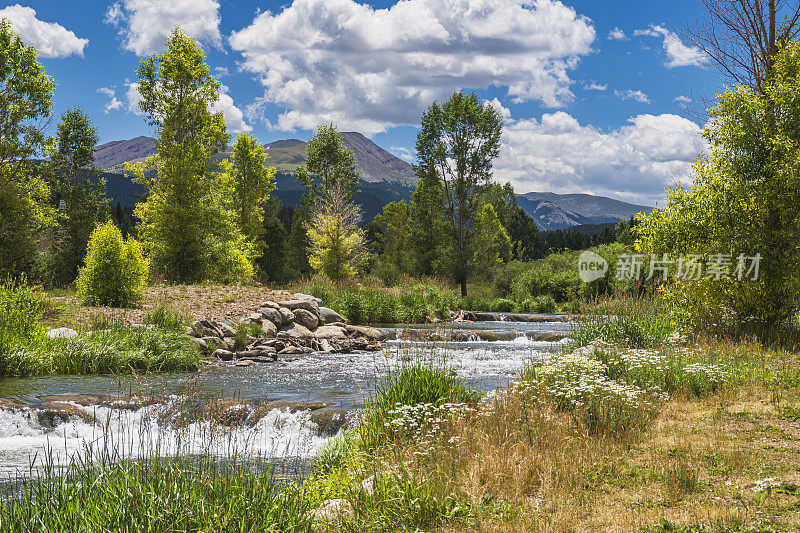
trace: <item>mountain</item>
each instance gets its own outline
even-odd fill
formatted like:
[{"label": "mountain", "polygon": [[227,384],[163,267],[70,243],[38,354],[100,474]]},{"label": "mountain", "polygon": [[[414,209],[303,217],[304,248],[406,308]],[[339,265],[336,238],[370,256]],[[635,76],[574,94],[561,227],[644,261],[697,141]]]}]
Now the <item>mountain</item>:
[{"label": "mountain", "polygon": [[[388,182],[410,186],[416,184],[416,178],[411,165],[380,147],[358,132],[341,132],[343,142],[354,154],[357,168],[363,181],[370,183]],[[96,147],[95,157],[99,167],[112,172],[123,172],[123,163],[139,161],[155,152],[155,139],[141,136],[134,139],[109,142]],[[276,167],[277,171],[290,172],[305,161],[306,142],[296,139],[285,139],[262,145],[269,155],[269,164]],[[233,148],[229,147],[225,154],[230,154]]]},{"label": "mountain", "polygon": [[519,204],[529,216],[533,217],[540,229],[547,231],[557,229],[563,229],[584,224],[595,224],[616,222],[622,219],[627,219],[640,212],[649,213],[653,208],[625,202],[605,197],[586,194],[560,194],[545,192],[532,192],[517,196]]}]

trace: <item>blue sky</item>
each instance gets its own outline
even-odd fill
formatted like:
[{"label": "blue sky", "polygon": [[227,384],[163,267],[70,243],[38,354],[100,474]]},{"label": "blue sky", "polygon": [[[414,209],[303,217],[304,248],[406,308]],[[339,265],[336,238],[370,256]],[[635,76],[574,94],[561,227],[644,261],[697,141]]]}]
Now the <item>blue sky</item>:
[{"label": "blue sky", "polygon": [[10,19],[16,30],[39,48],[46,71],[56,79],[56,114],[71,106],[82,106],[94,120],[103,142],[153,133],[136,110],[135,71],[141,58],[157,51],[170,29],[179,24],[202,43],[209,63],[227,89],[217,108],[224,110],[230,131],[250,131],[263,142],[293,137],[307,140],[316,124],[333,120],[344,130],[358,130],[397,155],[412,161],[417,121],[425,106],[459,88],[474,90],[507,117],[501,153],[495,164],[495,179],[511,182],[518,191],[586,192],[651,204],[663,196],[664,187],[690,180],[692,159],[705,147],[698,133],[705,119],[698,111],[722,86],[717,74],[680,33],[703,16],[699,0],[662,2],[519,0],[412,0],[364,3],[352,0],[296,0],[284,3],[253,0],[118,0],[29,1],[3,2],[0,16]]}]

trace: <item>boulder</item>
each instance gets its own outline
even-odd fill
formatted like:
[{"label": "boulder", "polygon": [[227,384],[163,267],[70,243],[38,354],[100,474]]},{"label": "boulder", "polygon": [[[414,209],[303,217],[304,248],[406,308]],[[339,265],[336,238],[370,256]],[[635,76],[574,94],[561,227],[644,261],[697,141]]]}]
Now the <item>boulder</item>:
[{"label": "boulder", "polygon": [[297,323],[293,323],[289,325],[281,327],[277,334],[277,338],[301,339],[302,338],[312,337],[313,333],[307,328],[301,324]]},{"label": "boulder", "polygon": [[302,349],[292,345],[284,347],[280,352],[277,353],[284,355],[291,355],[302,354],[303,350]]},{"label": "boulder", "polygon": [[345,319],[335,311],[327,307],[319,306],[319,314],[320,320],[323,325],[326,325],[334,323],[344,323]]},{"label": "boulder", "polygon": [[253,313],[247,317],[244,321],[246,323],[256,323],[260,324],[263,319],[263,315],[261,313],[257,312]]},{"label": "boulder", "polygon": [[314,330],[319,324],[319,317],[310,311],[303,309],[295,309],[293,312],[294,317],[294,321],[301,324],[310,330]]},{"label": "boulder", "polygon": [[234,337],[237,333],[235,325],[233,326],[229,325],[225,322],[213,322],[213,325],[217,327],[221,332],[223,337]]},{"label": "boulder", "polygon": [[89,394],[55,394],[53,395],[49,395],[41,396],[40,398],[43,402],[54,403],[74,403],[85,407],[97,405],[101,403],[102,399],[100,396]]},{"label": "boulder", "polygon": [[318,305],[316,306],[321,306],[323,302],[320,298],[314,297],[314,296],[302,293],[296,293],[292,296],[296,299],[305,300],[309,300],[314,302]]},{"label": "boulder", "polygon": [[349,516],[353,514],[353,510],[351,504],[346,500],[341,498],[324,501],[318,508],[311,511],[311,514],[315,521],[320,522],[329,522],[334,521],[343,516]]},{"label": "boulder", "polygon": [[39,410],[37,414],[39,422],[42,426],[51,429],[62,423],[68,422],[73,419],[79,419],[86,423],[91,423],[93,419],[91,415],[74,405],[66,403],[54,402],[46,402],[39,405]]},{"label": "boulder", "polygon": [[201,338],[194,337],[190,337],[190,339],[202,353],[206,353],[208,348],[206,342]]},{"label": "boulder", "polygon": [[287,410],[292,413],[302,411],[314,411],[318,409],[322,409],[333,406],[333,404],[323,402],[301,401],[277,400],[275,401],[268,401],[263,403],[254,410],[247,420],[248,425],[252,427],[255,425],[272,410],[277,410],[282,411]]},{"label": "boulder", "polygon": [[218,348],[227,349],[227,344],[219,337],[215,337],[210,336],[206,337],[201,338],[205,343],[207,347],[207,352],[212,352]]},{"label": "boulder", "polygon": [[347,414],[345,410],[338,408],[328,407],[311,411],[310,420],[318,426],[321,433],[330,436],[334,435],[347,423]]},{"label": "boulder", "polygon": [[260,307],[265,308],[271,308],[276,310],[280,308],[280,305],[273,301],[266,301],[262,303]]},{"label": "boulder", "polygon": [[236,361],[235,366],[240,367],[246,367],[251,366],[254,362],[253,360],[249,359],[241,359]]},{"label": "boulder", "polygon": [[272,323],[277,326],[280,326],[284,324],[284,320],[283,316],[279,311],[279,309],[268,307],[263,307],[258,309],[258,311],[262,316],[264,318]]},{"label": "boulder", "polygon": [[231,351],[234,351],[235,347],[235,340],[231,337],[226,337],[222,339],[222,340],[224,344],[224,348],[226,348]]},{"label": "boulder", "polygon": [[46,337],[50,339],[69,338],[74,338],[78,336],[78,332],[72,329],[64,327],[56,328],[50,330],[46,333]]},{"label": "boulder", "polygon": [[276,336],[278,328],[271,320],[265,319],[261,321],[261,326],[265,337],[271,338]]},{"label": "boulder", "polygon": [[206,320],[199,320],[194,322],[191,326],[195,336],[204,338],[207,337],[214,337],[221,338],[224,336],[221,330],[210,321]]},{"label": "boulder", "polygon": [[231,351],[220,348],[214,351],[213,354],[214,356],[223,361],[231,361],[235,355]]},{"label": "boulder", "polygon": [[312,300],[300,299],[294,299],[281,302],[279,303],[283,306],[293,311],[297,309],[303,309],[311,312],[318,316],[319,316],[319,307],[317,303]]},{"label": "boulder", "polygon": [[288,325],[292,323],[294,316],[291,310],[285,307],[280,307],[279,312],[282,317],[282,325]]},{"label": "boulder", "polygon": [[359,337],[365,337],[371,340],[379,341],[384,339],[385,335],[381,331],[371,327],[365,326],[361,326],[347,325],[346,330],[349,335]]},{"label": "boulder", "polygon": [[134,410],[138,410],[144,407],[155,404],[160,402],[157,398],[150,396],[140,396],[133,394],[132,395],[109,397],[103,400],[100,404],[115,409]]},{"label": "boulder", "polygon": [[318,339],[341,339],[346,337],[346,331],[343,327],[328,325],[324,325],[317,328],[314,332],[314,336]]},{"label": "boulder", "polygon": [[203,420],[210,420],[225,426],[240,425],[246,421],[251,411],[250,405],[242,400],[229,399],[227,400],[219,400],[207,403],[200,411],[200,415]]}]

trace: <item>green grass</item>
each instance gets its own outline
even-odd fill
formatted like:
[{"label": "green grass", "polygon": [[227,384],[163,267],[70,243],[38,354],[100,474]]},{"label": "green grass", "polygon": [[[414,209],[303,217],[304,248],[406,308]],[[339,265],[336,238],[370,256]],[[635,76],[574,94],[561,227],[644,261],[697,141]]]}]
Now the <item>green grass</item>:
[{"label": "green grass", "polygon": [[597,338],[611,343],[629,346],[633,348],[652,348],[662,346],[667,337],[676,330],[667,317],[659,313],[643,313],[639,314],[621,314],[615,317],[594,317],[578,322],[573,329],[571,347],[585,346]]},{"label": "green grass", "polygon": [[50,464],[40,476],[23,484],[18,493],[7,495],[0,504],[0,529],[9,533],[36,531],[93,532],[188,531],[309,531],[311,527],[308,503],[296,485],[288,485],[283,491],[279,489],[270,470],[254,468],[252,464],[218,463],[206,457],[191,461],[173,457],[136,461],[113,461],[107,453],[96,463],[76,458],[63,472]]},{"label": "green grass", "polygon": [[127,328],[118,326],[108,330],[91,332],[72,339],[49,339],[41,335],[22,343],[12,340],[6,343],[0,333],[0,377],[19,377],[56,374],[83,374],[186,371],[198,370],[201,364],[199,352],[185,334],[153,328]]}]

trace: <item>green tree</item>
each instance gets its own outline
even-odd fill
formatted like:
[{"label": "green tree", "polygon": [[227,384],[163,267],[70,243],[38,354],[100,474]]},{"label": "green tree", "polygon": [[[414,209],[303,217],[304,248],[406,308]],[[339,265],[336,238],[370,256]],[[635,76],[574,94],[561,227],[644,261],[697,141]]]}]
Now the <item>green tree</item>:
[{"label": "green tree", "polygon": [[51,114],[55,83],[38,61],[35,48],[21,39],[12,29],[8,21],[0,20],[0,225],[0,275],[30,273],[36,268],[38,257],[36,244],[40,235],[54,223],[54,210],[50,204],[50,192],[47,182],[31,163],[31,158],[41,152],[45,140],[42,129],[45,118]]},{"label": "green tree", "polygon": [[[664,206],[656,209],[635,227],[638,248],[659,255],[665,253],[673,256],[697,254],[708,264],[717,261],[716,254],[732,256],[731,270],[739,266],[738,256],[761,256],[758,279],[752,279],[754,273],[717,279],[678,280],[667,289],[677,318],[688,325],[698,327],[726,327],[736,331],[745,325],[758,327],[764,335],[775,336],[796,317],[800,304],[796,296],[800,290],[800,205],[796,200],[800,194],[800,96],[800,42],[787,43],[775,58],[773,79],[760,90],[744,86],[725,92],[710,111],[711,119],[703,133],[710,146],[710,152],[698,158],[694,166],[694,181],[690,189],[672,188]],[[750,268],[752,261],[745,261],[745,270]]]},{"label": "green tree", "polygon": [[274,196],[270,196],[264,204],[263,236],[265,248],[269,253],[262,253],[256,260],[256,265],[259,270],[259,275],[267,280],[281,282],[290,278],[288,250],[289,242],[289,235],[287,227],[281,219],[281,215],[286,212],[280,200]]},{"label": "green tree", "polygon": [[391,202],[385,206],[382,211],[375,219],[376,226],[380,229],[383,251],[380,257],[381,263],[389,268],[396,274],[402,274],[410,271],[411,259],[411,249],[410,245],[411,235],[411,223],[407,203],[402,202]]},{"label": "green tree", "polygon": [[108,219],[109,210],[104,181],[99,178],[99,172],[95,165],[94,148],[99,139],[96,129],[87,115],[80,108],[73,108],[62,114],[50,155],[50,161],[43,170],[51,179],[58,196],[63,202],[63,209],[59,210],[58,226],[54,232],[48,256],[48,272],[51,282],[58,284],[72,283],[77,276],[78,270],[83,264],[90,235],[96,225]]},{"label": "green tree", "polygon": [[310,242],[309,264],[314,269],[322,272],[332,279],[341,280],[354,274],[363,254],[363,236],[358,224],[361,219],[359,208],[352,203],[352,197],[357,191],[359,177],[353,154],[343,143],[337,127],[331,124],[318,127],[314,137],[307,143],[305,164],[297,169],[298,180],[306,186],[311,215],[308,225],[307,235]]},{"label": "green tree", "polygon": [[416,144],[417,158],[421,167],[436,172],[442,183],[445,201],[445,216],[448,223],[452,242],[452,274],[460,284],[462,297],[467,295],[467,279],[473,266],[472,233],[470,228],[476,214],[479,187],[491,179],[492,160],[497,156],[502,128],[502,117],[492,106],[483,103],[477,94],[458,91],[444,105],[435,102],[426,110],[421,119],[421,130],[418,135]]},{"label": "green tree", "polygon": [[451,266],[446,264],[445,258],[449,256],[446,249],[451,243],[446,239],[447,227],[443,217],[444,211],[444,194],[441,181],[433,167],[415,167],[418,178],[417,185],[412,195],[410,212],[411,216],[411,245],[413,256],[413,269],[416,274],[424,276],[431,276],[441,272]]},{"label": "green tree", "polygon": [[492,204],[486,203],[476,217],[474,223],[474,262],[476,271],[489,276],[492,269],[502,263],[511,260],[512,242],[506,230],[501,223]]},{"label": "green tree", "polygon": [[481,189],[481,204],[490,203],[493,207],[501,223],[508,233],[512,243],[512,254],[514,259],[530,261],[536,258],[539,246],[539,230],[534,220],[519,205],[516,194],[510,183],[502,185],[495,183],[488,183]]},{"label": "green tree", "polygon": [[162,274],[170,281],[193,282],[208,279],[226,282],[247,279],[252,276],[251,248],[238,226],[233,202],[235,190],[232,178],[225,172],[220,172],[212,157],[224,150],[229,139],[222,112],[212,113],[209,109],[219,96],[220,84],[210,73],[200,46],[181,30],[176,28],[168,39],[165,53],[144,58],[138,70],[140,105],[150,124],[158,129],[157,153],[144,164],[136,167],[139,179],[148,189],[147,200],[136,205],[135,214],[141,220],[138,229],[155,271]]},{"label": "green tree", "polygon": [[233,146],[232,167],[228,166],[227,171],[233,175],[235,198],[234,202],[241,231],[252,245],[258,258],[265,250],[265,243],[263,239],[264,227],[264,205],[271,193],[275,188],[274,176],[276,169],[267,167],[267,154],[263,148],[253,136],[246,133],[240,133]]}]

